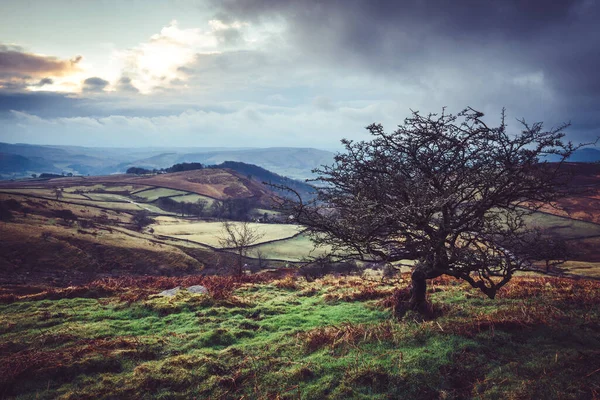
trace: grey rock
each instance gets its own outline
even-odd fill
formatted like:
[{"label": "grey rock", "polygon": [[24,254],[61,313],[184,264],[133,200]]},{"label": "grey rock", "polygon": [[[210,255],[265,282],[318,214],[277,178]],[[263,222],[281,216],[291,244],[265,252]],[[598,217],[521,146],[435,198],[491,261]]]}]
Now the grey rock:
[{"label": "grey rock", "polygon": [[199,285],[195,285],[187,288],[187,289],[190,293],[199,294],[207,294],[208,292],[207,288],[203,286]]},{"label": "grey rock", "polygon": [[180,290],[181,289],[179,286],[172,289],[166,290],[158,294],[160,296],[168,297],[172,297],[176,295]]}]

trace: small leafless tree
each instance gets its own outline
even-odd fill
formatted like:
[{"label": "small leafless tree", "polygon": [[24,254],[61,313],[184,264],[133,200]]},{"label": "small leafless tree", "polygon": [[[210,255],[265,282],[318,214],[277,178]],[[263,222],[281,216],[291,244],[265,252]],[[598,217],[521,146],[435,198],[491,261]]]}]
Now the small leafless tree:
[{"label": "small leafless tree", "polygon": [[[546,249],[553,260],[562,258],[550,244],[540,245],[548,237],[527,227],[525,218],[540,206],[566,195],[569,189],[562,164],[579,146],[563,141],[565,124],[545,132],[540,122],[530,125],[521,119],[522,131],[515,135],[508,134],[503,110],[499,127],[487,127],[481,112],[468,108],[456,115],[446,113],[422,115],[415,111],[395,132],[386,133],[381,125],[375,124],[366,127],[373,137],[371,141],[355,142],[344,139],[345,152],[337,154],[333,165],[317,169],[318,198],[305,204],[300,197],[296,200],[281,200],[284,208],[294,216],[316,243],[332,246],[334,255],[384,263],[416,259],[412,272],[411,296],[408,305],[419,312],[427,309],[426,294],[427,280],[443,275],[448,275],[464,280],[491,298],[508,282],[516,271],[531,267],[534,261],[545,259],[538,249]],[[545,156],[558,157],[559,162],[546,162]]]},{"label": "small leafless tree", "polygon": [[63,190],[64,189],[55,187],[53,190],[53,192],[56,198],[56,200],[58,200],[63,197]]},{"label": "small leafless tree", "polygon": [[242,275],[244,271],[244,259],[247,255],[250,246],[258,242],[265,234],[261,233],[248,222],[235,222],[225,221],[222,225],[222,234],[219,243],[222,248],[234,250],[237,255],[235,265],[231,266],[232,273],[236,275]]}]

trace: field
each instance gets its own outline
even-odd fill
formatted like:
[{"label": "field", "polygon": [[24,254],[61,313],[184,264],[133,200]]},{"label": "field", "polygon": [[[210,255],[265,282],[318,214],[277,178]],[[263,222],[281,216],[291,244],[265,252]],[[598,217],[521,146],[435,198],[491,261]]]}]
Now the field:
[{"label": "field", "polygon": [[83,177],[58,178],[42,181],[3,182],[3,186],[20,188],[30,186],[53,188],[54,187],[77,187],[85,191],[84,188],[99,185],[103,187],[109,186],[116,189],[111,191],[122,191],[115,188],[125,188],[132,193],[139,194],[148,188],[154,187],[165,188],[185,192],[194,193],[220,200],[231,198],[248,197],[256,197],[268,204],[270,197],[270,193],[262,184],[248,179],[230,170],[211,169],[198,170],[166,174],[138,176],[129,174],[119,175]]},{"label": "field", "polygon": [[[0,312],[0,397],[26,399],[123,399],[127,398],[318,399],[595,399],[600,393],[600,283],[556,278],[518,278],[493,301],[474,290],[451,279],[436,279],[429,292],[436,318],[428,321],[410,313],[399,319],[393,318],[392,299],[402,295],[395,282],[367,281],[357,277],[336,278],[328,277],[311,283],[294,278],[226,278],[197,276],[176,278],[131,278],[107,279],[65,289],[22,288],[2,290]],[[184,291],[171,298],[154,296],[163,289],[200,283],[209,288],[209,295],[193,295]]]},{"label": "field", "polygon": [[265,259],[273,259],[291,261],[302,261],[311,257],[317,257],[326,254],[330,248],[328,247],[318,248],[314,249],[314,244],[306,235],[298,235],[298,236],[273,243],[267,243],[252,247],[249,253],[249,256],[257,258],[260,256]]},{"label": "field", "polygon": [[[205,244],[214,247],[220,247],[219,241],[223,236],[223,224],[220,222],[191,222],[174,218],[161,218],[157,224],[151,226],[156,234],[170,236],[181,239],[185,239]],[[290,224],[271,224],[251,223],[249,227],[262,236],[257,243],[262,243],[291,237],[298,234],[301,230],[301,226]]]},{"label": "field", "polygon": [[575,239],[596,236],[600,236],[600,225],[594,223],[567,218],[545,213],[538,212],[526,218],[526,223],[530,226],[549,230],[551,234],[567,239]]},{"label": "field", "polygon": [[144,198],[148,201],[152,201],[156,200],[161,197],[165,197],[178,196],[187,194],[187,192],[177,190],[162,188],[152,189],[143,191],[135,192],[135,196]]},{"label": "field", "polygon": [[203,200],[207,202],[207,206],[211,206],[215,200],[211,198],[204,196],[196,194],[183,194],[185,195],[174,196],[170,198],[173,200],[179,202],[186,202],[195,203],[200,200]]}]

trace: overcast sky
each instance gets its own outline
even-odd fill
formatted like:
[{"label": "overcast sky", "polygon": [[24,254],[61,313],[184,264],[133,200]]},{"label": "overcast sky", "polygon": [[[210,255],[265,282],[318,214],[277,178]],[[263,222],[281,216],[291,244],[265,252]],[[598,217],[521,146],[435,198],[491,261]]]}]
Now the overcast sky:
[{"label": "overcast sky", "polygon": [[393,1],[359,0],[207,0],[203,1],[97,0],[0,0],[0,141],[43,144],[67,144],[91,146],[210,146],[259,147],[294,146],[336,149],[341,138],[368,139],[365,125],[380,121],[389,132],[414,110],[437,113],[444,106],[453,114],[468,106],[484,112],[488,121],[497,125],[502,107],[507,109],[509,129],[518,129],[516,118],[543,122],[549,128],[562,122],[573,122],[567,133],[572,141],[589,141],[600,135],[600,6],[596,0],[568,1],[397,0]]}]

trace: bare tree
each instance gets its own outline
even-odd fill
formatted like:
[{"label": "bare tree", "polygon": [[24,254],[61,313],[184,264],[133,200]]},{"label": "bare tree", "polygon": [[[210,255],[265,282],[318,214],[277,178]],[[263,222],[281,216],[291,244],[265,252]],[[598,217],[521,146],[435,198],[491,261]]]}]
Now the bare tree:
[{"label": "bare tree", "polygon": [[225,221],[223,223],[222,234],[219,243],[222,248],[234,250],[237,256],[235,265],[231,266],[233,274],[242,276],[244,267],[244,257],[246,257],[250,246],[258,242],[265,234],[261,233],[248,222],[235,222]]},{"label": "bare tree", "polygon": [[56,198],[56,200],[58,200],[63,197],[63,189],[61,188],[55,187],[53,190],[53,192]]},{"label": "bare tree", "polygon": [[[579,147],[563,141],[565,124],[544,132],[541,122],[530,125],[521,119],[522,131],[514,136],[506,131],[504,109],[499,127],[487,127],[481,112],[468,108],[456,115],[444,113],[423,115],[414,111],[395,132],[386,133],[381,125],[373,124],[367,127],[373,137],[371,141],[361,142],[342,140],[346,151],[335,156],[334,165],[315,170],[318,175],[317,200],[304,204],[299,195],[297,200],[281,200],[284,207],[303,225],[316,243],[331,245],[336,256],[388,263],[409,259],[417,261],[412,270],[410,308],[421,311],[427,310],[426,294],[427,280],[443,275],[447,275],[462,279],[492,298],[511,278],[516,271],[531,267],[533,262],[544,258],[537,249],[547,236],[526,226],[525,218],[540,206],[566,195],[569,189],[561,164]],[[553,260],[561,258],[552,246],[545,245]],[[545,157],[552,155],[561,161],[554,163],[546,162]]]}]

